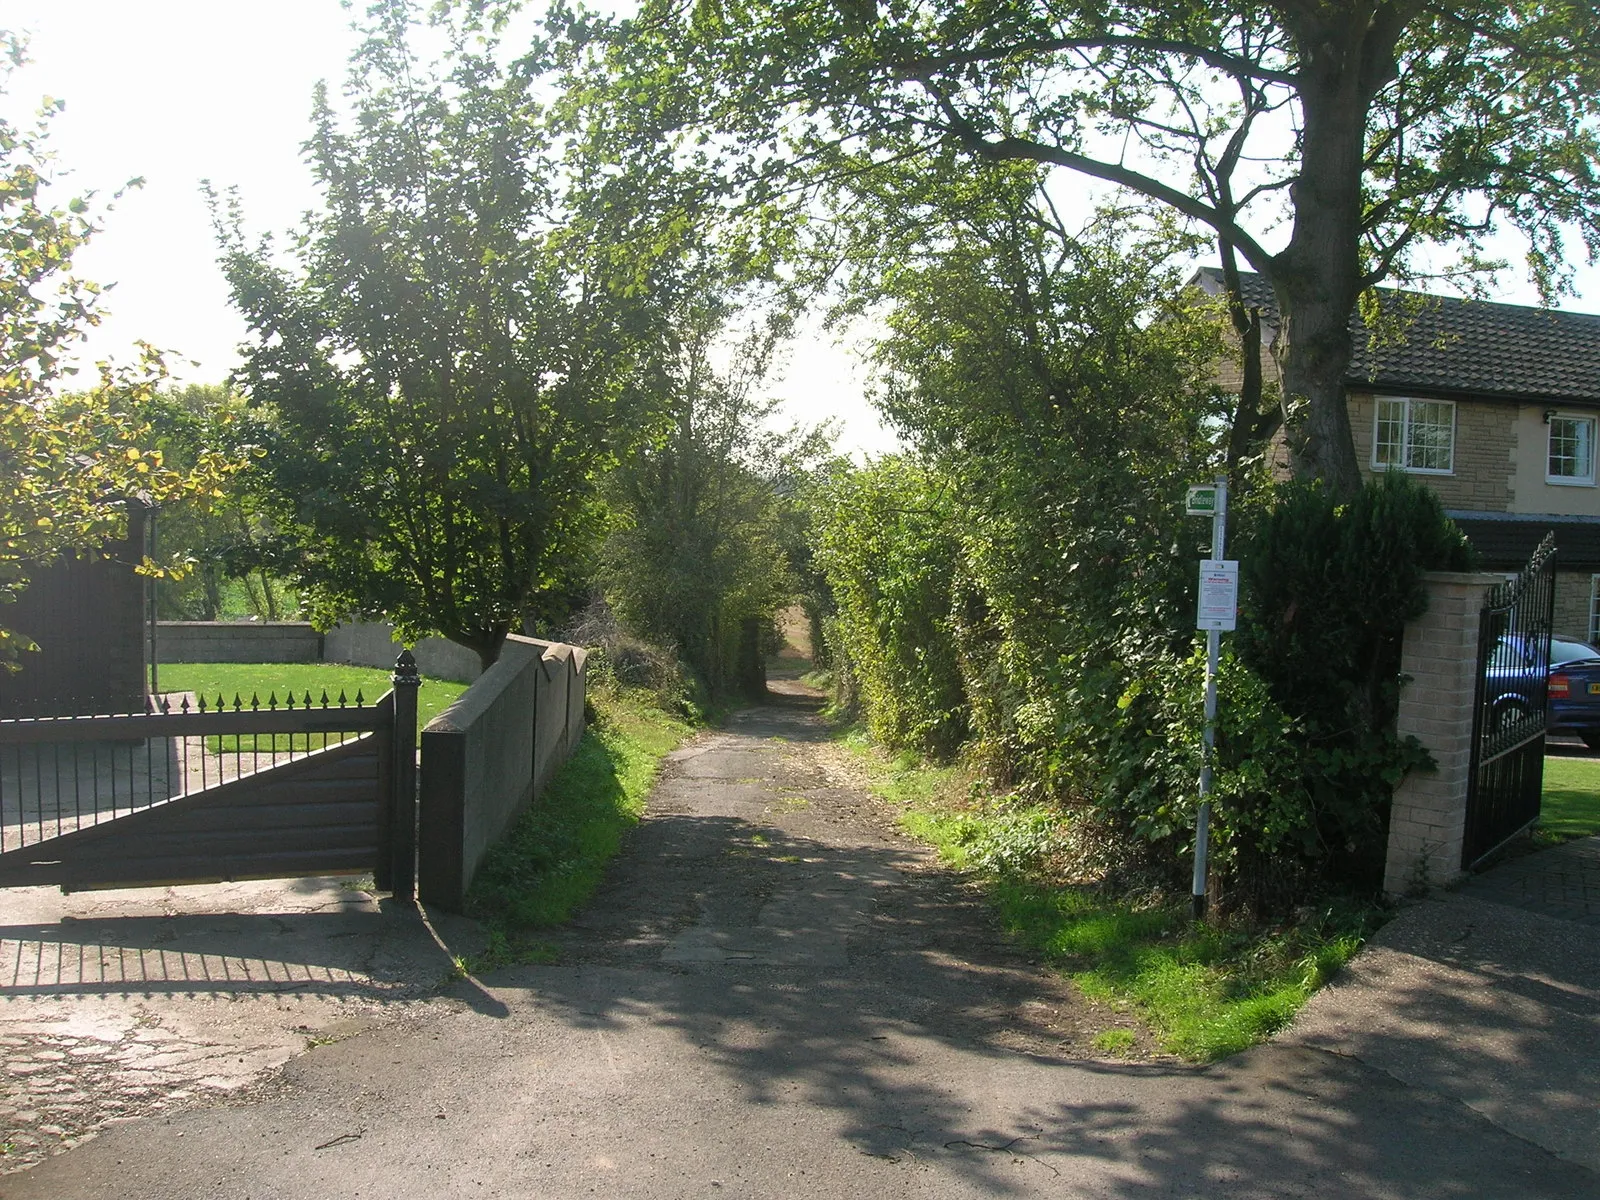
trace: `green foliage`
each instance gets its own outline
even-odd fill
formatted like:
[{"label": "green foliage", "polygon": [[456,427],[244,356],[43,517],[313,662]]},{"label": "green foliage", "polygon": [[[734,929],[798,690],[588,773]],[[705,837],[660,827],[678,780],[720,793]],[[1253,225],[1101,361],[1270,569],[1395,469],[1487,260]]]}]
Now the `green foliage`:
[{"label": "green foliage", "polygon": [[927,456],[937,492],[946,497],[935,577],[949,593],[937,600],[952,648],[927,640],[928,652],[955,661],[982,751],[993,766],[1035,779],[1058,773],[1050,762],[1060,743],[1052,716],[1061,687],[1075,678],[1075,660],[1105,661],[1128,630],[1180,652],[1187,644],[1193,583],[1188,563],[1198,530],[1174,509],[1173,497],[1208,468],[1209,430],[1223,412],[1204,370],[1221,350],[1215,313],[1182,290],[1170,257],[1188,243],[1171,229],[1124,210],[1106,210],[1063,251],[1047,228],[1052,213],[1036,174],[1009,166],[957,185],[891,178],[880,183],[905,221],[864,231],[884,268],[853,283],[863,306],[892,305],[877,359],[884,381],[879,404]]},{"label": "green foliage", "polygon": [[1126,1054],[1134,1048],[1137,1036],[1130,1029],[1110,1029],[1097,1034],[1093,1040],[1094,1047],[1103,1052],[1119,1056]]},{"label": "green foliage", "polygon": [[188,569],[179,577],[162,579],[156,590],[158,618],[169,620],[217,620],[253,616],[270,622],[298,617],[298,595],[269,569],[277,532],[257,495],[266,475],[260,445],[268,436],[262,409],[249,410],[242,397],[224,385],[191,385],[163,390],[142,402],[139,415],[149,423],[156,447],[174,467],[186,468],[210,453],[222,452],[248,466],[225,482],[219,495],[164,504],[158,519],[157,538],[163,555],[183,561]]},{"label": "green foliage", "polygon": [[[352,702],[359,691],[370,704],[392,688],[390,670],[329,663],[174,663],[160,665],[158,679],[162,692],[190,692],[207,697],[208,703],[221,695],[230,706],[237,695],[248,706],[253,695],[265,703],[271,694],[283,699],[290,691],[298,698],[309,692],[317,703],[325,692],[334,703],[342,693]],[[424,677],[418,693],[418,726],[419,730],[451,704],[467,689],[465,683]]]},{"label": "green foliage", "polygon": [[[1400,631],[1422,601],[1420,571],[1461,566],[1463,545],[1430,496],[1406,480],[1384,480],[1327,516],[1314,540],[1304,530],[1327,493],[1293,484],[1280,507],[1263,491],[1261,529],[1244,542],[1247,580],[1269,581],[1249,597],[1240,631],[1228,642],[1220,662],[1211,865],[1224,910],[1284,911],[1327,888],[1375,888],[1381,873],[1389,796],[1404,773],[1430,764],[1418,742],[1393,736]],[[835,653],[859,672],[868,724],[884,744],[930,749],[898,733],[908,714],[992,711],[1005,717],[997,737],[980,727],[969,750],[997,776],[1018,784],[1027,802],[1003,820],[986,815],[985,838],[1002,829],[1013,843],[981,844],[963,818],[942,817],[938,840],[963,849],[962,864],[991,867],[1037,846],[1124,885],[1179,887],[1191,853],[1201,755],[1205,643],[1192,633],[1176,644],[1168,628],[1117,627],[1114,611],[1079,613],[1055,645],[1029,642],[1037,625],[1009,622],[998,644],[1000,667],[988,675],[947,676],[944,692],[930,689],[927,675],[883,671],[896,626],[882,618],[839,640]],[[898,531],[911,545],[861,544],[862,559],[884,573],[931,544],[949,548],[956,536],[947,528]],[[910,662],[971,660],[966,628],[927,630],[912,625]],[[863,589],[859,580],[833,575],[843,623]],[[929,578],[976,572],[968,560],[948,559]],[[1303,643],[1284,643],[1284,614],[1306,631]],[[871,512],[852,492],[840,490],[853,514]],[[1051,835],[1048,827],[1072,822],[1078,836]],[[1274,550],[1303,563],[1300,572],[1271,558]],[[902,614],[880,596],[876,611]],[[924,614],[924,595],[904,607]],[[983,592],[989,611],[1005,611]]]},{"label": "green foliage", "polygon": [[[644,446],[611,474],[604,490],[613,519],[601,559],[601,580],[607,597],[622,622],[647,640],[674,647],[715,696],[726,695],[739,685],[741,634],[746,621],[768,630],[794,590],[786,549],[775,536],[784,520],[786,484],[821,450],[821,435],[769,433],[765,428],[777,404],[759,397],[779,328],[757,328],[732,337],[727,311],[720,304],[696,306],[682,316],[667,339],[671,350],[661,376],[671,423],[658,440]],[[729,366],[719,369],[715,361],[720,341],[728,342]]]},{"label": "green foliage", "polygon": [[372,34],[354,60],[347,96],[354,114],[341,120],[325,88],[318,92],[308,154],[324,202],[289,245],[285,267],[272,243],[246,244],[237,200],[212,199],[231,296],[252,330],[240,379],[249,401],[268,411],[265,506],[280,537],[272,564],[297,579],[314,622],[329,623],[356,614],[383,614],[409,638],[437,631],[493,661],[508,630],[558,623],[583,593],[602,526],[596,479],[656,420],[657,400],[638,367],[666,309],[651,290],[656,266],[677,244],[636,237],[631,220],[643,198],[629,191],[616,164],[596,161],[565,130],[573,115],[540,104],[559,79],[549,46],[514,62],[464,29],[439,28],[450,49],[439,65],[428,65],[412,49],[417,12],[406,0],[374,5]]},{"label": "green foliage", "polygon": [[1547,755],[1544,762],[1543,792],[1540,818],[1536,836],[1542,842],[1559,842],[1574,838],[1600,835],[1600,761]]},{"label": "green foliage", "polygon": [[[894,251],[895,272],[881,285],[895,304],[878,358],[887,375],[881,404],[923,449],[922,459],[837,472],[817,493],[818,556],[838,610],[829,628],[836,678],[857,680],[864,718],[883,744],[948,755],[961,746],[997,780],[1076,823],[1069,847],[1082,869],[1128,885],[1179,888],[1186,876],[1199,794],[1204,650],[1193,629],[1194,571],[1205,526],[1182,516],[1177,498],[1218,456],[1226,407],[1205,382],[1219,349],[1216,310],[1191,305],[1164,264],[1183,239],[1112,211],[1083,233],[1070,256],[1049,256],[1030,178],[1009,170],[972,194],[923,188],[928,222]],[[1326,887],[1376,884],[1390,792],[1406,770],[1428,765],[1420,745],[1393,737],[1400,630],[1425,600],[1420,571],[1465,566],[1465,544],[1428,490],[1395,475],[1336,505],[1328,488],[1258,482],[1231,544],[1245,562],[1245,613],[1221,660],[1211,862],[1223,907],[1284,912]],[[957,196],[972,204],[939,222],[940,205]]]},{"label": "green foliage", "polygon": [[[1400,472],[1389,472],[1341,505],[1319,484],[1292,483],[1273,489],[1244,521],[1240,540],[1242,612],[1234,650],[1264,681],[1275,702],[1295,718],[1295,740],[1302,756],[1303,810],[1316,818],[1303,824],[1296,849],[1306,860],[1350,883],[1375,885],[1381,877],[1390,793],[1406,772],[1432,763],[1415,738],[1397,739],[1392,729],[1399,698],[1401,641],[1405,622],[1427,610],[1424,570],[1469,570],[1474,556],[1459,529],[1445,515],[1435,492]],[[1260,852],[1268,858],[1281,852],[1280,846],[1263,845]]]},{"label": "green foliage", "polygon": [[847,688],[858,698],[874,736],[887,745],[945,757],[955,751],[968,734],[964,697],[950,621],[952,577],[957,564],[957,544],[951,529],[951,498],[934,474],[911,459],[889,457],[860,471],[841,464],[811,484],[811,503],[815,521],[817,561],[827,574],[837,611],[825,628],[837,668],[849,674]]},{"label": "green foliage", "polygon": [[838,609],[829,643],[841,678],[859,674],[866,720],[889,745],[936,744],[948,754],[971,727],[979,753],[992,769],[1059,799],[1101,794],[1100,730],[1121,725],[1116,703],[1146,660],[1165,664],[1189,652],[1196,528],[1182,518],[1173,500],[1207,466],[1207,428],[1221,410],[1202,373],[1219,346],[1214,312],[1190,305],[1166,259],[1183,239],[1123,212],[1107,212],[1078,239],[1069,255],[1052,254],[1038,219],[1049,210],[1033,176],[1008,168],[983,187],[910,190],[907,210],[920,217],[899,228],[882,288],[895,307],[878,358],[886,376],[882,405],[927,455],[920,465],[889,463],[829,478],[817,492],[818,558]]},{"label": "green foliage", "polygon": [[[0,605],[11,602],[26,586],[34,568],[68,552],[103,553],[106,543],[125,539],[128,503],[160,504],[212,499],[236,464],[214,452],[199,453],[179,468],[164,456],[140,410],[165,376],[160,356],[144,346],[138,367],[122,370],[102,363],[95,386],[75,394],[55,394],[71,371],[63,359],[99,318],[99,287],[72,274],[72,259],[98,229],[89,215],[92,195],[76,196],[57,207],[48,200],[53,158],[47,147],[49,121],[63,105],[47,100],[36,124],[22,128],[0,118]],[[25,61],[23,42],[0,30],[0,95],[15,68]],[[15,668],[16,651],[32,648],[0,622],[0,667]],[[180,574],[182,563],[146,559],[135,565],[147,575]]]},{"label": "green foliage", "polygon": [[996,161],[1082,175],[1135,192],[1214,236],[1219,246],[1268,277],[1284,317],[1275,343],[1287,395],[1307,401],[1291,410],[1295,465],[1349,497],[1360,484],[1343,405],[1350,350],[1345,324],[1363,290],[1387,278],[1426,275],[1436,246],[1460,252],[1443,273],[1468,281],[1497,265],[1483,255],[1486,235],[1511,229],[1525,236],[1529,275],[1548,293],[1570,285],[1573,242],[1593,257],[1600,249],[1600,28],[1593,5],[1542,2],[1440,7],[1342,0],[1313,4],[1231,5],[1175,0],[1157,4],[934,0],[916,6],[757,1],[728,6],[650,0],[628,28],[632,75],[664,93],[651,107],[662,126],[699,125],[744,151],[730,177],[753,198],[792,193],[801,207],[818,188],[844,194],[846,213],[884,163],[942,178],[975,177]]},{"label": "green foliage", "polygon": [[[902,823],[912,834],[933,844],[949,864],[977,875],[1006,928],[1022,944],[1067,973],[1090,998],[1133,1007],[1151,1025],[1163,1050],[1201,1061],[1224,1057],[1272,1036],[1356,952],[1381,919],[1375,909],[1334,901],[1298,914],[1292,923],[1192,923],[1183,903],[1164,901],[1160,896],[1074,882],[1061,871],[1076,860],[1065,848],[1075,838],[1074,815],[1064,823],[1058,810],[986,795],[981,787],[959,787],[965,778],[957,772],[902,761],[896,765],[857,743],[873,791],[902,808]],[[1117,1054],[1132,1047],[1132,1037],[1100,1035],[1097,1047]]]},{"label": "green foliage", "polygon": [[1348,503],[1339,505],[1324,486],[1291,482],[1272,489],[1246,518],[1234,544],[1242,560],[1243,631],[1234,639],[1242,655],[1268,679],[1280,701],[1326,728],[1379,727],[1391,720],[1398,690],[1398,635],[1404,623],[1427,610],[1424,570],[1471,570],[1474,558],[1463,534],[1445,515],[1435,491],[1395,470],[1372,483]]}]

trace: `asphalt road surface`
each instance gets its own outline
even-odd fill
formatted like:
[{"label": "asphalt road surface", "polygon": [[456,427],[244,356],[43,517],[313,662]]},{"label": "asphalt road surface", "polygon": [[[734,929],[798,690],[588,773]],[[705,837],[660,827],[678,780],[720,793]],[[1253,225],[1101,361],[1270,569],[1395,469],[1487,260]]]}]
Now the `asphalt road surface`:
[{"label": "asphalt road surface", "polygon": [[4,1200],[391,1197],[1132,1197],[1599,1197],[1600,1176],[1512,1131],[1419,1076],[1388,1071],[1328,1045],[1281,1040],[1204,1069],[1161,1059],[1141,1040],[1131,1060],[1096,1058],[1094,1034],[1132,1021],[1091,1003],[1010,949],[975,894],[902,836],[840,768],[813,709],[797,699],[752,710],[673,755],[644,821],[589,910],[561,936],[555,964],[514,968],[461,986],[450,1003],[409,1007],[404,1018],[307,1051],[230,1100],[131,1121],[0,1183]]}]

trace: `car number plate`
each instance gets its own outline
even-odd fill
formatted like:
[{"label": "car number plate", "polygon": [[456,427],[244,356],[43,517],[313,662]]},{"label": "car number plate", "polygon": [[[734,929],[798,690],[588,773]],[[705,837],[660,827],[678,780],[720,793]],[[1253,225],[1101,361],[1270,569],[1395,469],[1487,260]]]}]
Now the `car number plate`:
[{"label": "car number plate", "polygon": [[1588,692],[1592,695],[1600,695],[1600,682],[1592,682],[1588,684]]}]

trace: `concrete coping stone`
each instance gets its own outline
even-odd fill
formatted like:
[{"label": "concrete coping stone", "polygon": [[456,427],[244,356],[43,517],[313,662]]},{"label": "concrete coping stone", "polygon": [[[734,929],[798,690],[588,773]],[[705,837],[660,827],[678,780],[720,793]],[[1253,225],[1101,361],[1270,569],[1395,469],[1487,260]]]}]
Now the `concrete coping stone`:
[{"label": "concrete coping stone", "polygon": [[293,630],[299,632],[309,632],[315,630],[310,622],[282,621],[263,621],[247,619],[209,621],[163,620],[157,622],[158,628],[172,627],[212,629],[229,632],[237,628],[259,628]]},{"label": "concrete coping stone", "polygon": [[541,645],[531,644],[531,640],[512,635],[507,637],[498,659],[453,703],[430,722],[423,732],[453,733],[466,731],[492,706],[511,682],[536,656],[543,657]]}]

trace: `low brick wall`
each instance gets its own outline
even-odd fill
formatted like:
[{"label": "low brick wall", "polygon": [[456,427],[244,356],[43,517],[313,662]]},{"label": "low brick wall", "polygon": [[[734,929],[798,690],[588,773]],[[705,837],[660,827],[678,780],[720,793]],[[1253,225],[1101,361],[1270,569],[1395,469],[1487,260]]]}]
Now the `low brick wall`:
[{"label": "low brick wall", "polygon": [[529,803],[533,802],[576,747],[583,734],[586,653],[580,648],[512,635],[507,640],[498,661],[479,677],[452,706],[433,720],[421,733],[421,781],[419,790],[418,887],[421,900],[448,910],[459,910],[484,855]]},{"label": "low brick wall", "polygon": [[1477,677],[1478,624],[1486,592],[1504,579],[1499,575],[1429,572],[1426,577],[1429,595],[1429,610],[1405,627],[1401,673],[1408,677],[1401,694],[1395,730],[1401,736],[1414,735],[1433,755],[1438,768],[1431,772],[1411,771],[1395,790],[1390,815],[1384,890],[1394,897],[1450,883],[1461,876]]},{"label": "low brick wall", "polygon": [[[322,659],[323,637],[310,624],[302,622],[187,622],[164,621],[157,624],[156,663],[193,663],[217,662],[240,663],[269,662],[273,663],[316,662]],[[392,667],[395,654],[391,652],[387,665]]]}]

